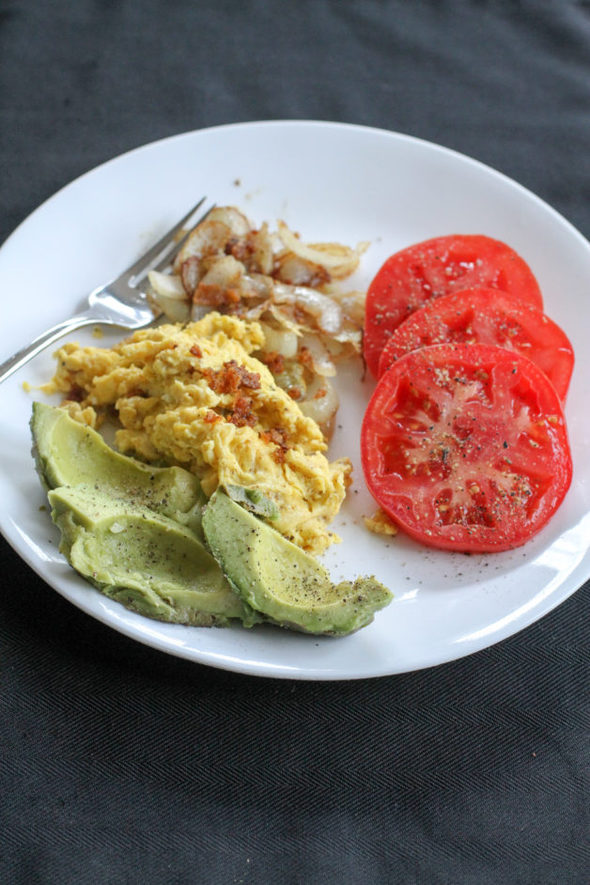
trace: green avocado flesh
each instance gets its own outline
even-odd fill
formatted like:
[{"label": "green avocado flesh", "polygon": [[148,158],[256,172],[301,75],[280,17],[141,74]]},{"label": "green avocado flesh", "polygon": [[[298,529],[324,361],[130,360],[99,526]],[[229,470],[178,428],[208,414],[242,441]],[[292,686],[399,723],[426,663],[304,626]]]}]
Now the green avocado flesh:
[{"label": "green avocado flesh", "polygon": [[115,499],[88,484],[74,487],[60,487],[48,493],[53,519],[62,534],[60,549],[75,570],[92,582],[106,595],[145,615],[162,620],[202,626],[226,624],[230,619],[238,618],[249,624],[258,619],[240,600],[232,590],[214,559],[191,530],[168,518],[146,508]]},{"label": "green avocado flesh", "polygon": [[353,582],[332,583],[328,573],[322,565],[286,539],[270,526],[262,522],[218,489],[213,495],[203,514],[203,528],[208,545],[239,596],[248,605],[279,625],[314,634],[346,635],[372,622],[375,612],[390,603],[392,593],[374,578],[362,577]]},{"label": "green avocado flesh", "polygon": [[372,577],[333,585],[326,569],[257,516],[273,517],[266,500],[255,491],[229,487],[230,498],[220,487],[207,503],[196,476],[179,467],[154,468],[112,450],[97,432],[76,422],[63,410],[35,402],[31,422],[35,463],[52,508],[52,518],[61,533],[60,550],[73,568],[104,593],[134,611],[154,619],[197,626],[224,626],[237,620],[247,627],[264,621],[314,634],[347,635],[373,621],[374,612],[388,604],[393,595]]},{"label": "green avocado flesh", "polygon": [[196,476],[181,467],[154,467],[123,455],[110,448],[98,432],[75,421],[64,410],[36,402],[33,406],[31,425],[33,440],[33,453],[40,478],[46,489],[98,482],[102,491],[135,504],[142,504],[191,528],[202,537],[201,514],[206,500]]},{"label": "green avocado flesh", "polygon": [[61,532],[60,550],[75,569],[107,595],[140,614],[160,620],[202,626],[225,625],[235,618],[249,626],[261,620],[237,596],[203,542],[201,515],[205,497],[195,476],[180,467],[156,468],[142,464],[111,449],[97,432],[76,422],[63,410],[35,402],[31,422],[35,462],[52,507],[52,518]]}]

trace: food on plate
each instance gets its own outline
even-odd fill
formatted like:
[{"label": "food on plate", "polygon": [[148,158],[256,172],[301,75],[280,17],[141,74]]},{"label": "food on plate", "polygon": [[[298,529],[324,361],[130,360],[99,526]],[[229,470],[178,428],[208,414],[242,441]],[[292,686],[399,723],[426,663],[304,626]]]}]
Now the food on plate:
[{"label": "food on plate", "polygon": [[366,243],[353,248],[336,243],[306,244],[280,220],[275,232],[265,223],[256,228],[236,206],[215,207],[191,232],[176,258],[170,273],[153,272],[149,274],[152,296],[172,322],[183,322],[199,319],[205,312],[212,311],[262,323],[266,341],[261,357],[271,367],[276,380],[299,404],[303,412],[329,432],[339,402],[332,382],[338,361],[360,353],[364,310],[364,292],[342,290],[338,284],[356,270]]},{"label": "food on plate", "polygon": [[368,289],[365,308],[364,357],[372,375],[378,376],[380,354],[394,329],[412,313],[433,299],[451,292],[476,286],[502,290],[515,298],[520,303],[543,309],[542,295],[535,276],[524,260],[510,247],[502,242],[483,235],[449,235],[427,240],[404,249],[390,256],[376,274]]},{"label": "food on plate", "polygon": [[372,621],[375,612],[389,603],[392,597],[391,592],[371,576],[334,584],[323,566],[225,494],[220,488],[210,499],[203,516],[203,526],[208,545],[239,597],[244,603],[281,626],[315,634],[345,635],[358,630]]},{"label": "food on plate", "polygon": [[[394,523],[424,544],[451,549],[483,552],[508,549],[524,543],[544,526],[561,502],[570,484],[572,467],[564,415],[560,403],[565,400],[574,364],[574,352],[566,335],[543,311],[542,295],[534,275],[521,257],[509,245],[482,235],[449,235],[421,242],[392,255],[377,273],[367,292],[363,354],[370,369],[379,380],[363,420],[361,451],[366,481],[380,508]],[[372,531],[382,531],[380,520],[365,522]]]},{"label": "food on plate", "polygon": [[536,365],[518,353],[500,347],[478,344],[440,344],[424,347],[401,356],[380,378],[368,405],[361,430],[361,454],[366,483],[379,505],[405,532],[426,545],[469,552],[501,551],[522,545],[544,527],[562,501],[571,482],[572,464],[562,404],[553,385]]},{"label": "food on plate", "polygon": [[[333,243],[304,244],[282,221],[273,235],[265,224],[257,231],[237,208],[215,209],[186,239],[169,274],[150,273],[151,294],[172,321],[136,332],[111,348],[68,343],[57,352],[57,370],[45,392],[63,394],[61,409],[35,404],[31,424],[36,464],[62,536],[60,548],[72,566],[105,594],[149,618],[200,626],[224,625],[236,620],[249,627],[262,621],[317,634],[346,635],[369,623],[392,593],[371,577],[333,584],[327,571],[313,557],[339,538],[328,528],[345,496],[352,470],[350,459],[327,460],[327,441],[339,402],[331,383],[338,361],[360,353],[364,302],[359,292],[341,293],[334,284],[356,270],[361,251]],[[116,421],[115,452],[96,431],[104,421]]]},{"label": "food on plate", "polygon": [[[31,422],[35,462],[52,508],[52,518],[61,533],[60,549],[72,567],[106,595],[139,614],[162,621],[205,627],[241,622],[246,627],[263,622],[319,634],[345,635],[366,625],[391,598],[389,591],[371,577],[333,585],[326,571],[313,558],[288,541],[253,513],[269,514],[263,495],[232,487],[234,500],[219,487],[208,503],[202,494],[195,476],[180,467],[159,468],[148,466],[112,450],[96,431],[73,420],[64,410],[35,402]],[[248,501],[248,511],[237,500]]]},{"label": "food on plate", "polygon": [[[572,466],[562,406],[573,369],[573,350],[564,332],[542,312],[542,295],[531,269],[508,245],[482,235],[453,235],[423,242],[390,256],[372,281],[365,301],[359,292],[342,293],[335,284],[355,271],[362,250],[331,243],[305,243],[281,221],[273,234],[265,223],[258,229],[234,206],[214,210],[188,235],[169,273],[150,273],[151,294],[171,321],[139,331],[110,348],[67,343],[57,353],[57,370],[46,391],[64,396],[60,410],[35,404],[31,423],[36,463],[62,537],[60,548],[72,566],[106,594],[147,617],[199,626],[268,623],[316,634],[346,635],[368,624],[393,595],[372,576],[335,584],[315,557],[339,538],[329,529],[351,483],[351,461],[346,457],[330,462],[325,454],[339,401],[331,383],[338,361],[363,352],[370,370],[380,376],[361,425],[361,460],[367,484],[380,509],[364,523],[374,533],[391,536],[400,528],[428,546],[467,552],[493,552],[520,546],[540,531],[560,505],[571,482]],[[115,452],[96,431],[105,419],[116,421]]]},{"label": "food on plate", "polygon": [[272,525],[289,539],[311,553],[320,553],[337,538],[327,527],[338,512],[350,483],[351,463],[346,457],[331,462],[326,458],[327,444],[319,427],[276,382],[268,366],[255,357],[266,341],[261,324],[212,311],[199,321],[185,325],[167,324],[138,331],[112,348],[84,347],[68,342],[57,353],[57,372],[47,390],[63,393],[65,406],[73,417],[96,427],[104,416],[115,414],[121,426],[114,437],[118,450],[148,462],[179,465],[196,474],[208,499],[219,485],[256,489],[276,505],[278,514]]},{"label": "food on plate", "polygon": [[161,620],[201,626],[222,626],[237,618],[249,626],[258,620],[257,616],[239,601],[204,542],[201,518],[206,499],[195,476],[181,467],[157,467],[141,463],[112,449],[97,431],[72,419],[65,410],[36,402],[33,406],[31,425],[35,463],[52,508],[52,517],[61,532],[60,550],[75,569],[105,594],[138,613]]},{"label": "food on plate", "polygon": [[92,484],[99,474],[101,491],[114,497],[128,500],[138,506],[145,506],[156,512],[200,531],[202,508],[206,501],[197,476],[178,466],[160,467],[143,463],[125,456],[113,450],[97,432],[71,418],[67,411],[36,401],[32,409],[31,428],[33,440],[33,453],[38,474],[45,489],[53,489],[60,486],[75,486]]},{"label": "food on plate", "polygon": [[82,484],[72,487],[59,487],[48,492],[53,520],[61,532],[60,550],[74,569],[108,596],[140,614],[160,620],[198,626],[224,626],[236,618],[249,627],[260,619],[243,605],[230,586],[214,558],[191,529],[175,520],[129,500],[115,498],[93,485]]},{"label": "food on plate", "polygon": [[398,531],[397,527],[380,507],[370,516],[364,516],[363,521],[368,530],[375,534],[388,536],[390,537],[396,535]]},{"label": "food on plate", "polygon": [[565,400],[574,364],[574,355],[572,346],[563,330],[545,314],[536,308],[516,302],[514,298],[497,290],[479,287],[462,290],[438,297],[413,313],[394,329],[381,353],[378,371],[379,378],[393,362],[409,351],[432,344],[453,343],[475,343],[496,345],[517,351],[535,362],[553,383],[561,399]]}]

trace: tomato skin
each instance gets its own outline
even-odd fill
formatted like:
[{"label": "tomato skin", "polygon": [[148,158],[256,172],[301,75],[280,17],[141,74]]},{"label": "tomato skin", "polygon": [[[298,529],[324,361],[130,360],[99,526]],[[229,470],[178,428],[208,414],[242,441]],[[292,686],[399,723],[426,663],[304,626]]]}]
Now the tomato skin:
[{"label": "tomato skin", "polygon": [[377,376],[380,353],[394,329],[413,312],[431,300],[449,292],[477,286],[500,290],[508,293],[521,302],[543,310],[543,301],[538,282],[526,262],[510,247],[502,242],[483,235],[463,235],[457,234],[430,239],[401,250],[388,258],[377,273],[368,289],[365,310],[364,354],[365,360],[372,374]]},{"label": "tomato skin", "polygon": [[410,536],[428,546],[466,552],[496,552],[520,546],[540,531],[559,507],[571,483],[572,465],[565,421],[559,396],[542,371],[524,356],[497,346],[440,344],[412,351],[399,358],[378,382],[365,413],[361,431],[361,459],[366,482],[374,498],[391,519]]},{"label": "tomato skin", "polygon": [[439,343],[475,343],[496,345],[517,351],[530,359],[541,368],[555,387],[561,400],[565,400],[574,365],[574,351],[564,331],[545,314],[535,308],[519,304],[511,297],[498,290],[476,287],[441,296],[413,313],[393,331],[380,356],[378,372],[379,378],[394,361],[410,350]]}]

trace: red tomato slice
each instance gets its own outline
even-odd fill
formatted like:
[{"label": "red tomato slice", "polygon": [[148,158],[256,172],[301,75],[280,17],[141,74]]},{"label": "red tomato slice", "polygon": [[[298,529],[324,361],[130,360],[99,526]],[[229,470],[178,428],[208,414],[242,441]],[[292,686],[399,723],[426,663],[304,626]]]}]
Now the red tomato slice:
[{"label": "red tomato slice", "polygon": [[547,316],[537,309],[517,304],[514,298],[497,290],[485,288],[473,288],[441,296],[413,313],[393,331],[380,356],[378,372],[380,376],[395,361],[407,352],[425,346],[442,343],[491,344],[517,351],[530,359],[541,368],[555,387],[561,399],[565,400],[574,364],[574,355],[572,345],[563,330]]},{"label": "red tomato slice", "polygon": [[368,405],[361,431],[361,455],[366,482],[374,498],[393,521],[418,541],[434,547],[470,552],[493,552],[523,545],[547,523],[562,501],[571,482],[572,466],[565,421],[558,395],[542,371],[529,360],[515,352],[494,346],[441,344],[415,350],[400,358],[380,379]]},{"label": "red tomato slice", "polygon": [[393,330],[414,311],[433,299],[450,292],[473,287],[487,287],[511,293],[519,302],[543,309],[543,302],[539,286],[529,266],[513,249],[501,242],[482,235],[451,235],[436,238],[411,246],[389,257],[375,276],[367,292],[365,313],[364,356],[370,371],[377,376],[380,354]]}]

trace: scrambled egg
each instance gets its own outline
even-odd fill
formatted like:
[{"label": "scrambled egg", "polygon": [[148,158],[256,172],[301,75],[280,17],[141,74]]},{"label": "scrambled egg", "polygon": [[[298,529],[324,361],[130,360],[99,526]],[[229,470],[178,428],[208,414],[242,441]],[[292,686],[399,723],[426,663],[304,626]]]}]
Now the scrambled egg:
[{"label": "scrambled egg", "polygon": [[320,553],[338,537],[326,528],[338,511],[350,482],[351,464],[347,458],[329,462],[325,455],[327,446],[320,429],[275,382],[267,366],[251,355],[265,343],[261,325],[213,312],[186,326],[169,324],[139,331],[111,349],[67,344],[57,352],[58,369],[47,391],[65,393],[65,405],[73,418],[95,427],[114,406],[121,425],[116,435],[117,449],[150,462],[176,463],[196,472],[208,497],[219,484],[258,489],[278,506],[279,517],[271,523],[285,536],[311,553]]},{"label": "scrambled egg", "polygon": [[368,530],[376,534],[379,534],[387,536],[395,536],[398,532],[397,526],[394,524],[383,510],[380,508],[371,516],[364,516],[364,523]]}]

